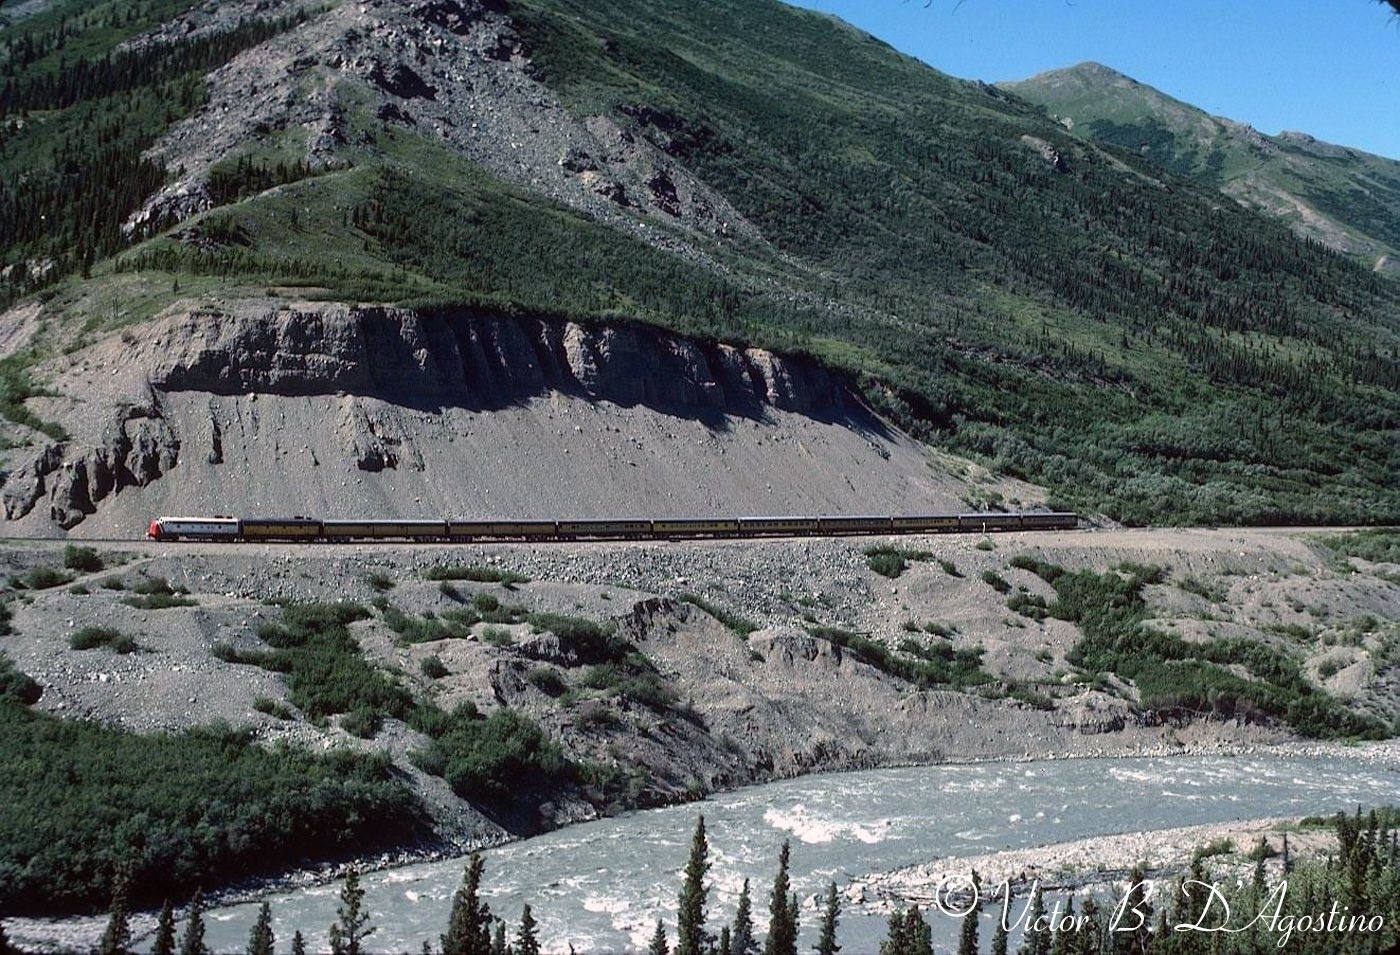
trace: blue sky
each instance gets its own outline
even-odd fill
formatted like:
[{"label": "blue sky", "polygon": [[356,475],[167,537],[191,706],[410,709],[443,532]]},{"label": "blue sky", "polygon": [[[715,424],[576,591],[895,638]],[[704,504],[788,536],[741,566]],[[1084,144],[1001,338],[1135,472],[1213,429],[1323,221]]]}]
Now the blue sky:
[{"label": "blue sky", "polygon": [[953,76],[989,81],[1013,80],[1089,60],[1101,62],[1208,112],[1247,122],[1269,134],[1289,129],[1307,132],[1321,139],[1400,159],[1400,21],[1379,3],[1364,0],[961,0],[865,0],[797,0],[796,5],[832,13]]}]

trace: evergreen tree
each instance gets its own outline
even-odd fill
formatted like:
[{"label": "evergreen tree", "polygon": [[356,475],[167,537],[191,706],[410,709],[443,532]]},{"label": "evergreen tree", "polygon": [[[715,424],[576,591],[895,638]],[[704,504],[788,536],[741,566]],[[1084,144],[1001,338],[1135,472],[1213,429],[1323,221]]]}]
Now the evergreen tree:
[{"label": "evergreen tree", "polygon": [[676,955],[704,955],[709,946],[705,928],[705,908],[708,889],[703,880],[710,866],[703,814],[697,820],[688,861],[685,869],[683,886],[680,893],[677,920],[677,941],[675,951]]},{"label": "evergreen tree", "polygon": [[889,917],[886,938],[881,944],[879,950],[879,955],[910,955],[910,944],[907,925],[902,911],[892,911]]},{"label": "evergreen tree", "polygon": [[[1152,939],[1151,927],[1155,909],[1148,899],[1145,881],[1146,877],[1143,867],[1139,864],[1131,870],[1125,891],[1122,922],[1112,936],[1111,947],[1115,955],[1147,955]],[[1139,915],[1133,913],[1135,909],[1141,916],[1141,925],[1137,924]]]},{"label": "evergreen tree", "polygon": [[176,932],[174,910],[170,901],[166,900],[159,915],[156,933],[152,944],[151,955],[175,955]]},{"label": "evergreen tree", "polygon": [[294,932],[291,951],[292,955],[306,955],[305,941],[300,929]]},{"label": "evergreen tree", "polygon": [[733,955],[732,951],[731,928],[727,925],[723,925],[721,929],[717,951],[719,955]]},{"label": "evergreen tree", "polygon": [[818,943],[815,947],[816,955],[835,955],[841,950],[841,946],[836,942],[840,910],[840,901],[834,880],[829,885],[824,907]]},{"label": "evergreen tree", "polygon": [[933,955],[933,949],[930,925],[924,918],[918,906],[914,905],[906,914],[907,931],[911,946],[909,955]]},{"label": "evergreen tree", "polygon": [[497,919],[495,923],[491,944],[490,955],[511,955],[511,949],[507,941],[507,928],[504,920]]},{"label": "evergreen tree", "polygon": [[15,955],[16,951],[10,944],[4,930],[3,923],[0,923],[0,955]]},{"label": "evergreen tree", "polygon": [[[1052,939],[1050,947],[1050,955],[1069,955],[1072,938],[1072,931],[1057,925],[1052,927]],[[1067,926],[1073,923],[1075,908],[1074,898],[1072,894],[1067,898],[1065,913],[1069,921],[1058,920]]]},{"label": "evergreen tree", "polygon": [[1009,941],[1008,932],[1002,918],[998,917],[996,928],[992,938],[990,955],[1007,955]]},{"label": "evergreen tree", "polygon": [[259,910],[258,918],[251,930],[247,950],[249,955],[274,955],[275,938],[272,927],[272,922],[269,903],[263,902]]},{"label": "evergreen tree", "polygon": [[1042,888],[1037,881],[1034,889],[1021,944],[1018,950],[1018,955],[1049,955],[1051,942],[1050,933],[1040,924],[1046,913]]},{"label": "evergreen tree", "polygon": [[99,945],[100,955],[126,955],[131,941],[130,914],[128,904],[128,894],[130,879],[129,869],[124,865],[117,868],[113,878],[112,889],[112,897],[109,920]]},{"label": "evergreen tree", "polygon": [[205,929],[203,919],[203,901],[202,890],[197,889],[191,901],[186,918],[186,927],[180,943],[179,955],[210,955],[204,941]]},{"label": "evergreen tree", "polygon": [[1091,896],[1084,900],[1082,907],[1082,927],[1076,931],[1074,940],[1070,947],[1070,955],[1098,955],[1102,951],[1105,927],[1100,916],[1098,904]]},{"label": "evergreen tree", "polygon": [[360,955],[362,942],[377,929],[369,923],[370,915],[363,910],[364,890],[361,886],[357,868],[352,865],[348,871],[341,892],[336,921],[330,929],[330,946],[334,955]]},{"label": "evergreen tree", "polygon": [[973,904],[968,912],[962,919],[959,940],[958,955],[978,955],[979,945],[979,925],[982,906],[981,897],[981,881],[975,870],[972,874],[973,894]]},{"label": "evergreen tree", "polygon": [[540,955],[540,949],[537,932],[537,926],[529,904],[524,904],[513,955]]},{"label": "evergreen tree", "polygon": [[745,879],[738,902],[730,940],[730,950],[733,955],[758,955],[760,948],[755,935],[752,919],[750,887],[749,879]]},{"label": "evergreen tree", "polygon": [[790,842],[785,840],[779,852],[779,866],[770,899],[770,925],[764,948],[764,955],[796,955],[798,925],[795,895],[791,895],[789,874],[790,856]]},{"label": "evergreen tree", "polygon": [[661,919],[658,918],[655,931],[648,946],[648,955],[670,955],[670,950],[664,925]]},{"label": "evergreen tree", "polygon": [[479,853],[473,853],[464,871],[463,884],[455,894],[447,934],[441,936],[442,955],[489,955],[491,943],[491,915],[489,906],[480,900],[480,889],[484,867],[484,862]]}]

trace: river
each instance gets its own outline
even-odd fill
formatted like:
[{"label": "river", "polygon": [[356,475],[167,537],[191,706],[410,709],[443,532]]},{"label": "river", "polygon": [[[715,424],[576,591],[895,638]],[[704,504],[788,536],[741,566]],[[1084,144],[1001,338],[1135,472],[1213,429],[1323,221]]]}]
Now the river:
[{"label": "river", "polygon": [[[1327,813],[1400,800],[1400,771],[1390,764],[1339,757],[1254,755],[1056,760],[927,767],[817,775],[744,789],[690,805],[647,811],[576,826],[486,851],[485,897],[513,928],[524,902],[532,905],[546,950],[609,951],[643,948],[661,915],[673,940],[676,897],[697,812],[705,815],[711,850],[710,926],[731,919],[743,878],[752,879],[756,922],[766,925],[767,897],[781,840],[791,838],[793,885],[803,902],[803,948],[809,951],[818,917],[814,897],[832,879],[841,887],[851,879],[945,856],[976,854],[1116,833],[1272,816]],[[452,895],[460,882],[463,860],[447,860],[372,873],[362,877],[376,930],[370,942],[374,951],[417,951],[445,929]],[[338,904],[339,883],[271,894],[276,933],[284,943],[300,927],[312,951],[323,947]],[[257,908],[251,903],[210,910],[207,940],[216,952],[242,949]],[[849,905],[842,918],[841,940],[847,952],[873,951],[883,933],[885,916]],[[957,927],[951,919],[933,918],[936,934],[950,942]]]}]

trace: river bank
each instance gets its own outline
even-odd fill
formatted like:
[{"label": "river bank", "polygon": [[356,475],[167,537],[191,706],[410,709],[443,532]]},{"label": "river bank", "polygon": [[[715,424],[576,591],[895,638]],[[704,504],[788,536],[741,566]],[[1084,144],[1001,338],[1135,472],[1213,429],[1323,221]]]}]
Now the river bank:
[{"label": "river bank", "polygon": [[[717,908],[732,906],[742,877],[765,881],[776,844],[786,837],[794,842],[794,884],[808,909],[827,879],[835,879],[848,899],[853,932],[874,931],[890,906],[921,899],[942,872],[968,870],[1010,878],[1056,875],[1065,886],[1119,875],[1139,861],[1166,872],[1200,844],[1229,837],[1241,851],[1279,820],[1349,808],[1366,793],[1366,802],[1400,802],[1400,741],[1356,746],[1305,742],[1266,747],[1237,747],[1233,754],[982,760],[926,767],[814,775],[715,795],[696,804],[649,810],[568,827],[487,849],[487,891],[494,910],[511,919],[526,900],[535,908],[554,947],[588,950],[586,942],[630,945],[672,905],[694,814],[704,811],[718,859],[713,878]],[[381,856],[359,861],[386,950],[415,948],[441,931],[462,868],[458,857],[438,852],[436,858]],[[270,899],[280,936],[300,928],[310,941],[330,923],[343,866],[327,866],[217,893],[210,907],[211,943],[240,949],[259,900]],[[11,939],[38,952],[88,947],[100,937],[104,917],[58,920],[10,919],[4,924]],[[142,913],[132,923],[139,940],[154,930],[154,913]],[[1204,815],[1216,821],[1173,826],[1174,817]],[[988,800],[1003,802],[998,809],[970,805]],[[912,795],[933,790],[927,801]]]}]

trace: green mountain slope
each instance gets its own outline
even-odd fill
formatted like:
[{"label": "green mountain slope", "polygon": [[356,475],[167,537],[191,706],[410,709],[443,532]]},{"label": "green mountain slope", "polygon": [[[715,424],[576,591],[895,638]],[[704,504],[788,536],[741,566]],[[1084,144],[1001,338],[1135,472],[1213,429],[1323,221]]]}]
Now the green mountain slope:
[{"label": "green mountain slope", "polygon": [[1086,63],[998,86],[1045,107],[1077,135],[1137,152],[1155,163],[1285,221],[1299,233],[1354,256],[1365,265],[1400,276],[1400,162],[1317,140],[1303,133],[1286,132],[1270,137],[1244,124],[1208,114],[1098,63]]},{"label": "green mountain slope", "polygon": [[[1060,503],[1138,522],[1400,521],[1396,441],[1400,289],[1365,268],[1131,152],[1081,141],[1030,103],[986,85],[952,80],[831,19],[764,0],[519,0],[481,5],[438,0],[399,14],[391,30],[372,18],[386,7],[313,6],[305,24],[278,6],[278,20],[246,21],[234,41],[190,49],[205,33],[139,49],[130,65],[63,95],[42,86],[42,58],[24,62],[6,47],[0,214],[25,222],[27,190],[49,182],[42,200],[67,218],[64,237],[0,229],[13,298],[38,294],[88,340],[138,321],[178,298],[234,298],[291,286],[322,297],[650,321],[696,335],[809,352],[858,376],[873,402],[913,432],[1053,488]],[[151,177],[200,183],[210,203],[142,218],[140,198],[67,173],[63,156],[104,156],[114,134],[102,124],[117,108],[151,124],[120,156],[132,163],[148,138],[194,144],[179,162],[148,158]],[[277,103],[329,103],[333,134],[312,136],[290,121],[226,125],[238,103],[198,78],[218,62],[246,65],[277,45],[252,30],[284,36],[298,50],[295,81],[271,67],[244,87],[252,97],[276,82]],[[524,93],[507,95],[488,82],[449,91],[450,67],[433,74],[429,42],[447,45],[497,29],[483,50]],[[579,156],[550,137],[566,124],[597,144],[598,156]],[[487,116],[518,118],[507,140],[487,141]],[[490,94],[492,111],[457,117],[454,104]],[[27,383],[17,366],[5,407],[22,410]],[[391,60],[406,29],[422,41],[415,56]],[[228,140],[200,174],[198,143]],[[208,124],[180,140],[186,122]]]}]

